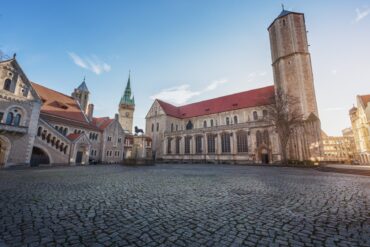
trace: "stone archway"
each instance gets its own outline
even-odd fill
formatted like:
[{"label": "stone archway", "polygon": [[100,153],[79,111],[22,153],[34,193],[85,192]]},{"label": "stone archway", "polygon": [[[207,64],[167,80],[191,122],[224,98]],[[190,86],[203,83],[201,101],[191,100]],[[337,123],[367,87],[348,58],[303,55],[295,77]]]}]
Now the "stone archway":
[{"label": "stone archway", "polygon": [[50,164],[50,158],[48,154],[42,149],[36,146],[34,146],[32,150],[32,154],[30,162],[31,167],[32,166],[38,166],[41,164]]},{"label": "stone archway", "polygon": [[88,146],[84,144],[79,144],[76,150],[75,164],[88,164],[89,158],[89,146]]},{"label": "stone archway", "polygon": [[9,140],[4,136],[0,136],[0,168],[5,166],[5,165],[7,162],[9,154],[11,148],[11,144]]}]

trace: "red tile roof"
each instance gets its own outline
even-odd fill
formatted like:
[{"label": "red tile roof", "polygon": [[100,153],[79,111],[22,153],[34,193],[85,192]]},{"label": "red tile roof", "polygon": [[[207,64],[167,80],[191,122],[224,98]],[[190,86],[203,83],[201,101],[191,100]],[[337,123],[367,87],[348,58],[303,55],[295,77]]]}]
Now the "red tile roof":
[{"label": "red tile roof", "polygon": [[88,121],[85,116],[77,102],[74,98],[40,85],[36,83],[32,82],[33,87],[42,100],[43,102],[41,109],[41,112],[60,117],[72,120],[83,123],[88,124]]},{"label": "red tile roof", "polygon": [[72,141],[76,140],[82,133],[72,133],[68,135],[67,134],[67,138]]},{"label": "red tile roof", "polygon": [[212,114],[234,110],[245,108],[267,105],[274,104],[274,86],[269,86],[262,88],[251,90],[229,95],[207,100],[190,104],[177,107],[161,100],[156,99],[160,105],[167,115],[172,116],[178,118],[188,118]]},{"label": "red tile roof", "polygon": [[365,108],[370,101],[370,94],[368,95],[360,95],[360,97],[362,101],[365,106]]},{"label": "red tile roof", "polygon": [[93,118],[92,124],[95,126],[96,126],[101,130],[103,130],[111,124],[111,123],[115,120],[108,117],[101,117],[99,118]]}]

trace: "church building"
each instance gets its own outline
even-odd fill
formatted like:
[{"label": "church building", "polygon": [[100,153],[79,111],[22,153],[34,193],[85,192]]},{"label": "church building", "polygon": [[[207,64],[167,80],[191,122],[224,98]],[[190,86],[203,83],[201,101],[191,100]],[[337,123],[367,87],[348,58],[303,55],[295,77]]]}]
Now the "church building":
[{"label": "church building", "polygon": [[308,46],[304,14],[295,12],[283,10],[268,28],[270,40],[274,85],[242,92],[181,106],[175,106],[159,99],[155,100],[146,116],[146,132],[152,139],[153,156],[157,159],[172,162],[242,163],[273,163],[281,161],[281,147],[279,137],[276,132],[276,128],[268,118],[269,107],[275,103],[277,89],[281,91],[286,95],[291,95],[299,100],[297,108],[304,118],[304,123],[295,129],[289,141],[287,149],[289,159],[299,161],[317,161],[322,158],[321,135],[321,129],[316,100],[310,54],[308,50]]},{"label": "church building", "polygon": [[34,166],[44,164],[87,164],[95,162],[108,163],[121,163],[123,159],[125,134],[119,122],[118,113],[114,119],[107,117],[93,117],[94,104],[89,104],[90,93],[84,80],[74,91],[72,97],[29,80],[14,56],[13,58],[0,62],[0,167],[16,165],[29,165]]}]

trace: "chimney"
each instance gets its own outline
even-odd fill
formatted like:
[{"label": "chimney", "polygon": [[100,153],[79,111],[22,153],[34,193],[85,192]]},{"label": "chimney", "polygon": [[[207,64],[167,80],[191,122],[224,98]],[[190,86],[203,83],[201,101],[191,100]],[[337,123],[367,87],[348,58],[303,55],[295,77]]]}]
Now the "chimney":
[{"label": "chimney", "polygon": [[88,106],[87,113],[87,117],[89,120],[91,122],[93,118],[94,104],[89,104]]}]

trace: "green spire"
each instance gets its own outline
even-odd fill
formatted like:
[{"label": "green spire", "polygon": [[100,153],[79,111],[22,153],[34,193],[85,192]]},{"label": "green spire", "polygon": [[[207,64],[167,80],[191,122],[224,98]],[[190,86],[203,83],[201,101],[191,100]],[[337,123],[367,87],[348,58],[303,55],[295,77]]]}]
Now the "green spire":
[{"label": "green spire", "polygon": [[129,70],[129,75],[127,83],[123,96],[121,97],[120,104],[133,105],[135,105],[135,101],[133,96],[131,96],[132,92],[131,93],[130,76],[130,72]]}]

